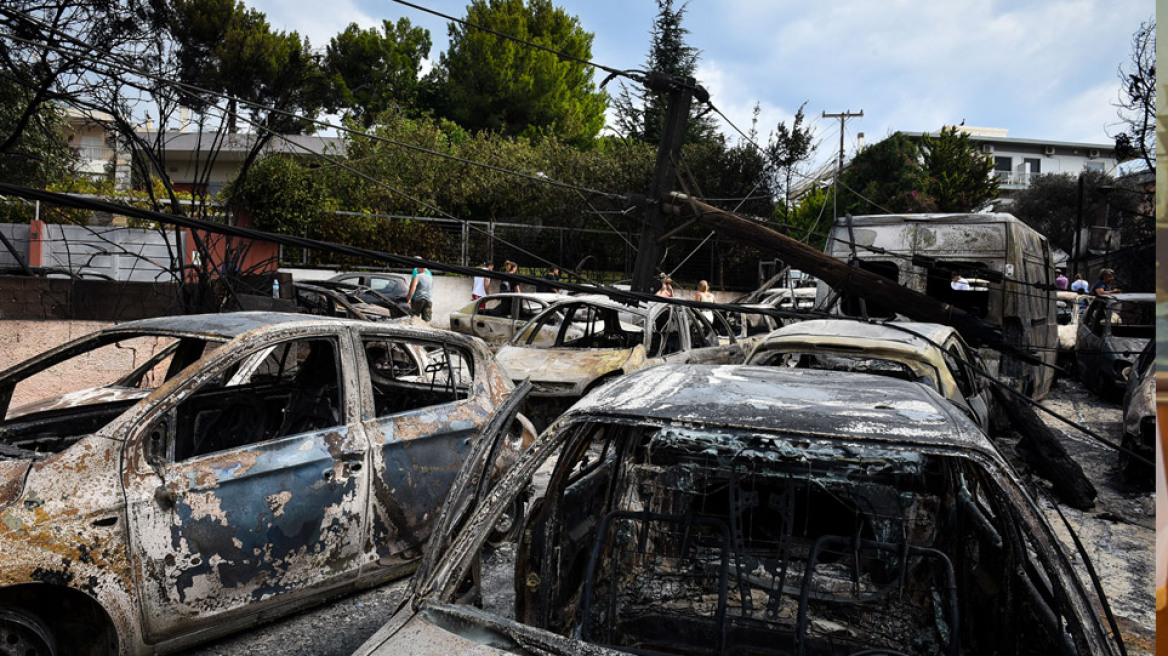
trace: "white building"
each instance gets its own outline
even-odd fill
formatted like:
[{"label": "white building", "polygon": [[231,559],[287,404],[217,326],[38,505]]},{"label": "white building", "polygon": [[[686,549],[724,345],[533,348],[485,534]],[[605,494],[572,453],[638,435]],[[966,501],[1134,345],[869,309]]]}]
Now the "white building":
[{"label": "white building", "polygon": [[[1007,137],[1007,129],[958,126],[959,130],[967,133],[982,152],[994,158],[994,174],[1000,179],[1000,189],[1005,192],[1027,188],[1032,178],[1038,174],[1067,173],[1075,175],[1084,170],[1094,170],[1116,175],[1118,163],[1115,154],[1114,143],[1083,143]],[[904,132],[909,139],[920,140],[922,133]]]}]

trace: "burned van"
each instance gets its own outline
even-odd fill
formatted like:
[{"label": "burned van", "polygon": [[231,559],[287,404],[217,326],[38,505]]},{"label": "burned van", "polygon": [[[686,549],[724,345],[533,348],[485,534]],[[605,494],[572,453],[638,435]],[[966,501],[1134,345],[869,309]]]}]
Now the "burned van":
[{"label": "burned van", "polygon": [[[833,226],[826,249],[828,254],[843,260],[855,262],[857,267],[883,276],[1002,328],[1005,339],[1044,363],[1033,364],[988,348],[981,350],[987,368],[1033,398],[1042,398],[1049,391],[1058,342],[1055,302],[1053,291],[1054,272],[1048,239],[1011,215],[1002,213],[971,213],[967,214],[900,214],[841,217]],[[840,294],[823,285],[816,305],[847,316],[896,319],[902,312],[854,294]]]}]

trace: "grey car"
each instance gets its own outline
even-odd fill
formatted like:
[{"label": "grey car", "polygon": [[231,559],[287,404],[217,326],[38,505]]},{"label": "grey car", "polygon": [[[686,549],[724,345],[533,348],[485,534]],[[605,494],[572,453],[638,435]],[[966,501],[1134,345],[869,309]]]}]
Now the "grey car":
[{"label": "grey car", "polygon": [[[1102,601],[1082,584],[1052,527],[995,445],[966,417],[932,390],[914,383],[866,374],[744,366],[661,365],[625,376],[589,394],[550,427],[496,484],[482,474],[493,457],[486,438],[459,475],[407,598],[384,627],[357,652],[362,656],[400,654],[664,654],[861,655],[1119,654],[1122,648],[1102,620]],[[528,494],[534,499],[515,542],[485,547],[488,535],[515,498]]]},{"label": "grey car", "polygon": [[49,351],[0,374],[0,653],[134,654],[170,652],[336,596],[412,573],[434,524],[437,511],[478,431],[513,390],[480,341],[444,331],[296,314],[236,313],[158,318],[116,325]]}]

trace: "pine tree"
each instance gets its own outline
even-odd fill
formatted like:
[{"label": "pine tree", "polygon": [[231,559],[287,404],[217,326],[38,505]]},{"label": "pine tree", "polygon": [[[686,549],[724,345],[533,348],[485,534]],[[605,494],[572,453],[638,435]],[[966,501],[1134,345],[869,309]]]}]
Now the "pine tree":
[{"label": "pine tree", "polygon": [[[685,38],[689,31],[681,25],[688,2],[675,9],[673,0],[657,0],[658,13],[653,25],[651,46],[645,69],[677,77],[693,77],[701,51],[686,44]],[[625,137],[655,145],[659,143],[667,108],[667,95],[643,89],[632,91],[623,84],[621,92],[615,101],[617,128]],[[689,143],[718,140],[719,136],[713,118],[704,112],[708,109],[696,103],[691,105],[685,140]]]}]

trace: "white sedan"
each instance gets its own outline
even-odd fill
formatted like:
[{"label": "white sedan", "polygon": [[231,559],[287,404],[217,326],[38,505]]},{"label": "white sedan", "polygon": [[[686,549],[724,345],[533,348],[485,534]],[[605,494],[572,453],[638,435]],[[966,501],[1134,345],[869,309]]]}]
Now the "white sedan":
[{"label": "white sedan", "polygon": [[544,310],[552,303],[567,298],[553,293],[499,293],[481,297],[449,315],[450,330],[479,337],[492,346],[498,346],[509,340],[526,322]]}]

